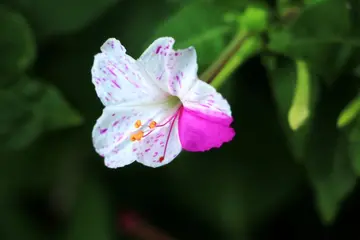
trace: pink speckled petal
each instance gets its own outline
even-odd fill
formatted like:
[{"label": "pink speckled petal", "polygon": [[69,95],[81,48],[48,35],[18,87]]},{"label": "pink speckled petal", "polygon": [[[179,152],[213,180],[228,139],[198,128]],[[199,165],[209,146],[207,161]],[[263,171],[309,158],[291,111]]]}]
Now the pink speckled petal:
[{"label": "pink speckled petal", "polygon": [[232,140],[235,134],[234,130],[230,127],[229,127],[233,119],[229,116],[215,112],[211,113],[210,111],[205,114],[201,111],[196,111],[186,108],[182,108],[180,113],[179,122],[179,131],[180,141],[183,149],[193,152],[206,151],[212,148],[219,148],[223,143],[228,142]]},{"label": "pink speckled petal", "polygon": [[91,70],[92,77],[92,81],[95,86],[96,91],[104,106],[123,104],[137,104],[164,100],[169,95],[153,84],[153,80],[143,75],[142,70],[138,65],[134,59],[127,55],[125,49],[118,40],[111,38],[104,43],[101,48],[101,53],[95,55],[93,66]]},{"label": "pink speckled petal", "polygon": [[131,144],[123,145],[125,144],[121,145],[116,145],[112,151],[111,154],[107,154],[104,158],[104,163],[108,168],[112,168],[114,169],[126,166],[134,162],[136,158],[132,150],[132,146]]},{"label": "pink speckled petal", "polygon": [[184,107],[181,113],[179,121],[179,130],[181,143],[184,149],[190,151],[205,151],[215,147],[220,147],[222,143],[231,141],[235,134],[234,130],[230,126],[232,120],[230,107],[227,101],[223,98],[221,94],[216,91],[214,87],[200,80],[198,80],[191,88],[187,94],[181,99]]},{"label": "pink speckled petal", "polygon": [[152,167],[159,167],[169,163],[176,158],[182,149],[179,137],[178,130],[178,123],[179,109],[173,109],[167,113],[165,118],[158,122],[158,126],[154,130],[148,137],[143,139],[143,141],[137,142],[134,146],[137,150],[137,161],[147,166]]},{"label": "pink speckled petal", "polygon": [[183,105],[187,108],[202,112],[205,114],[212,114],[216,112],[227,115],[227,116],[231,116],[231,111],[230,106],[226,99],[224,99],[222,95],[217,92],[215,88],[207,83],[200,80],[197,80],[195,84],[191,88],[187,94],[181,98]]},{"label": "pink speckled petal", "polygon": [[165,91],[172,95],[180,97],[186,93],[195,82],[197,78],[197,70],[198,70],[196,50],[192,47],[175,51],[173,47],[175,40],[170,37],[163,37],[154,41],[144,52],[138,60],[141,65],[143,65],[149,76]]},{"label": "pink speckled petal", "polygon": [[[121,167],[131,163],[137,158],[136,152],[134,150],[134,142],[130,142],[130,135],[139,130],[145,129],[151,121],[162,119],[167,115],[171,108],[164,104],[160,105],[152,105],[137,107],[109,106],[105,108],[101,117],[97,121],[93,129],[92,135],[94,148],[98,154],[105,158],[105,163],[108,167],[113,168]],[[135,123],[139,119],[143,125],[140,129],[135,129]]]}]

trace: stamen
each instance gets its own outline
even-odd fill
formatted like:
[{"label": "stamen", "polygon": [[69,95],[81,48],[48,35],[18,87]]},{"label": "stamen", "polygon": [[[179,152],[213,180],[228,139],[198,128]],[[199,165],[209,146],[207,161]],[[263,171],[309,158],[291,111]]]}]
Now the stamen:
[{"label": "stamen", "polygon": [[144,134],[144,132],[140,130],[141,131],[139,131],[135,133],[130,136],[130,141],[135,141],[135,140],[139,141],[143,138]]},{"label": "stamen", "polygon": [[143,137],[145,137],[151,134],[154,130],[151,130],[147,132]]},{"label": "stamen", "polygon": [[178,116],[179,113],[181,108],[178,109],[178,110],[171,119],[172,120],[170,128],[169,133],[166,140],[165,147],[164,151],[163,156],[162,155],[159,159],[160,164],[163,160],[164,161],[166,153],[169,140],[171,133],[172,130],[177,116]]},{"label": "stamen", "polygon": [[139,131],[139,133],[138,131],[135,137],[136,137],[136,140],[140,141],[144,135],[144,132],[143,131]]},{"label": "stamen", "polygon": [[140,128],[142,124],[140,120],[137,120],[134,125],[135,125],[135,128]]},{"label": "stamen", "polygon": [[158,125],[157,123],[156,127],[162,127],[166,125],[177,116],[177,113],[176,113],[164,123],[162,124],[161,124]]},{"label": "stamen", "polygon": [[[146,137],[152,133],[155,129],[155,128],[162,127],[166,125],[171,122],[170,130],[169,131],[164,148],[164,151],[162,156],[158,160],[160,163],[164,161],[170,136],[171,133],[176,119],[179,114],[181,108],[179,108],[176,113],[165,122],[166,123],[160,124],[158,126],[157,122],[153,121],[150,122],[148,126],[150,128],[144,132],[145,131],[140,130],[137,132],[133,133],[130,137],[130,141],[134,142],[135,141],[139,141],[143,138]],[[141,121],[139,120],[137,120],[134,125],[135,125],[136,128],[140,128],[142,125]]]},{"label": "stamen", "polygon": [[150,130],[151,129],[154,129],[157,125],[158,124],[154,121],[151,121],[149,125]]}]

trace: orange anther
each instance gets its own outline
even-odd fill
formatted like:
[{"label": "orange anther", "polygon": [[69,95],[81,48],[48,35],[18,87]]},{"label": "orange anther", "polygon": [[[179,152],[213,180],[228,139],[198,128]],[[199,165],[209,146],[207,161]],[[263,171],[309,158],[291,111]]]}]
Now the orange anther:
[{"label": "orange anther", "polygon": [[149,125],[150,130],[151,129],[154,129],[156,127],[157,123],[155,121],[151,121]]},{"label": "orange anther", "polygon": [[136,141],[140,141],[144,135],[144,132],[143,131],[139,131],[135,133],[130,136],[130,140],[133,141],[138,140]]},{"label": "orange anther", "polygon": [[130,141],[132,141],[132,142],[136,140],[135,134],[132,134],[130,137]]},{"label": "orange anther", "polygon": [[164,157],[163,156],[159,158],[159,162],[161,163],[164,159]]},{"label": "orange anther", "polygon": [[134,125],[135,125],[135,128],[137,128],[141,127],[142,124],[140,120],[137,120]]},{"label": "orange anther", "polygon": [[144,132],[142,131],[138,131],[135,136],[136,140],[140,141],[142,138],[144,134]]}]

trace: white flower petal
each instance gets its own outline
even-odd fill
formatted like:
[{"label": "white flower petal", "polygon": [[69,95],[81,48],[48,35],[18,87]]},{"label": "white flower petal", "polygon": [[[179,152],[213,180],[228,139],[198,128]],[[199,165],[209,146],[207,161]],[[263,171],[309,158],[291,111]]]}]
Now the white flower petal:
[{"label": "white flower petal", "polygon": [[[128,144],[124,146],[119,145],[115,146],[111,154],[107,154],[104,159],[105,166],[109,168],[118,168],[123,167],[130,164],[134,162],[136,158],[132,150],[132,144]],[[119,148],[124,147],[121,149]]]},{"label": "white flower petal", "polygon": [[134,145],[136,149],[137,157],[137,161],[147,166],[152,167],[159,167],[169,163],[176,158],[181,151],[182,147],[180,142],[178,130],[178,123],[179,109],[173,109],[170,114],[166,114],[168,117],[158,124],[159,127],[156,127],[152,133],[148,136]]},{"label": "white flower petal", "polygon": [[[129,137],[134,133],[140,131],[138,130],[146,131],[150,122],[155,121],[161,122],[171,110],[174,107],[166,104],[155,104],[153,105],[147,105],[134,107],[128,106],[109,106],[105,108],[101,117],[97,121],[92,132],[93,144],[97,153],[104,157],[106,165],[111,168],[121,167],[132,163],[137,157],[135,146],[137,142],[132,142]],[[140,120],[143,125],[139,128],[135,127],[136,120]]]},{"label": "white flower petal", "polygon": [[186,93],[195,82],[197,78],[197,70],[198,70],[196,50],[192,47],[175,51],[173,47],[175,40],[170,37],[163,37],[154,41],[144,52],[138,60],[138,61],[144,68],[150,77],[154,79],[161,88],[172,95],[180,97]]},{"label": "white flower petal", "polygon": [[217,113],[228,115],[226,116],[231,116],[231,111],[230,106],[226,99],[224,99],[222,95],[216,91],[214,87],[198,79],[189,91],[181,100],[185,108],[193,109],[193,110],[201,112],[205,114],[214,114],[214,112],[219,112]]},{"label": "white flower petal", "polygon": [[101,48],[102,53],[95,55],[94,62],[91,72],[92,74],[92,81],[95,86],[96,91],[104,106],[119,104],[137,104],[164,100],[168,95],[153,83],[151,79],[148,79],[142,75],[141,70],[135,60],[126,54],[126,50],[125,49],[118,40],[112,38],[107,40]]}]

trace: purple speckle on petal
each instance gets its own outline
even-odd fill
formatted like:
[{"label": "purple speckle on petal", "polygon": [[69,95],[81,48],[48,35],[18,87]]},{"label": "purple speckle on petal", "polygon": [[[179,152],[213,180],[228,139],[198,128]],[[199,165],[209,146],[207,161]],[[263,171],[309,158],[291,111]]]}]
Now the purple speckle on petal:
[{"label": "purple speckle on petal", "polygon": [[112,80],[112,82],[117,88],[121,89],[121,88],[115,80]]},{"label": "purple speckle on petal", "polygon": [[100,129],[100,134],[102,134],[106,133],[108,129],[106,128],[102,129]]},{"label": "purple speckle on petal", "polygon": [[156,50],[156,54],[158,54],[160,50],[162,47],[163,46],[158,46]]}]

